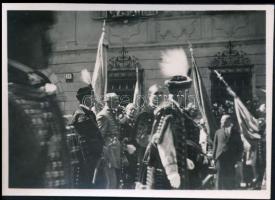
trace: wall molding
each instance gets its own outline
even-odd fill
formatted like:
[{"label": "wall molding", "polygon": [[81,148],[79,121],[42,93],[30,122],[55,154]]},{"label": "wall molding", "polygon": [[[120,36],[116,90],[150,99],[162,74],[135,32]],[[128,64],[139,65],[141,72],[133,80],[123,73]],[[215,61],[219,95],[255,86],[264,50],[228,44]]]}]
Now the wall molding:
[{"label": "wall molding", "polygon": [[[185,42],[170,42],[168,43],[161,43],[147,44],[149,43],[143,44],[129,44],[131,45],[124,44],[124,47],[128,49],[138,49],[136,50],[144,49],[153,48],[151,49],[158,48],[165,48],[173,46],[174,47],[180,47],[187,48],[189,43]],[[91,52],[95,52],[96,54],[97,49],[97,45],[93,46],[95,47],[83,47],[85,46],[72,48],[70,49],[63,48],[53,50],[53,54],[59,54],[76,53]],[[191,41],[192,43],[193,48],[208,47],[221,46],[226,44],[229,40],[227,39],[223,39],[221,40],[217,40],[197,41]],[[263,37],[258,37],[256,38],[235,39],[230,40],[233,42],[233,43],[246,45],[265,44],[265,38]],[[115,45],[109,46],[109,50],[114,50],[121,49],[122,45],[123,44],[119,45]]]}]

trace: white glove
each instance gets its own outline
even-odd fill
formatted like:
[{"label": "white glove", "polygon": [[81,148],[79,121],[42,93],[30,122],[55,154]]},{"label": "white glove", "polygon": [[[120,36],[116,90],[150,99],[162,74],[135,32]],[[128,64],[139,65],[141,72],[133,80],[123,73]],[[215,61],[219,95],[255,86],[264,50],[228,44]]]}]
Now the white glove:
[{"label": "white glove", "polygon": [[135,189],[144,189],[142,190],[147,189],[147,186],[142,184],[143,183],[137,182],[136,181]]},{"label": "white glove", "polygon": [[206,156],[204,156],[203,163],[204,165],[205,163],[205,165],[209,163],[209,162]]},{"label": "white glove", "polygon": [[136,147],[134,145],[130,144],[127,145],[127,150],[129,154],[132,154],[136,151]]},{"label": "white glove", "polygon": [[195,166],[192,160],[191,160],[187,158],[187,169],[189,170],[193,170]]},{"label": "white glove", "polygon": [[170,175],[169,174],[168,178],[172,187],[175,188],[179,188],[181,183],[180,177],[178,173],[174,173]]}]

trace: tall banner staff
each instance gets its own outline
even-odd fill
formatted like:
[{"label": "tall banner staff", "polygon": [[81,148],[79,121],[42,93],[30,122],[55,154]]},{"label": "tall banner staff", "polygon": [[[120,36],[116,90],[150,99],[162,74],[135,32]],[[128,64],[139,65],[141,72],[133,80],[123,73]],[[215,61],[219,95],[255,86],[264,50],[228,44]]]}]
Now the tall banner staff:
[{"label": "tall banner staff", "polygon": [[192,45],[189,41],[189,48],[191,56],[192,66],[192,75],[194,86],[195,95],[198,105],[200,111],[205,122],[208,134],[210,135],[211,139],[213,139],[215,132],[217,129],[217,125],[212,112],[211,106],[205,87],[203,83],[202,78],[197,66],[193,53],[193,49]]},{"label": "tall banner staff", "polygon": [[96,112],[97,114],[103,107],[104,103],[103,101],[105,96],[107,92],[107,52],[108,44],[105,38],[106,28],[105,30],[105,26],[106,24],[104,19],[103,25],[101,37],[100,37],[98,45],[96,60],[93,74],[91,82],[96,100],[96,106],[95,104]]},{"label": "tall banner staff", "polygon": [[105,39],[105,21],[104,19],[103,25],[102,32],[101,36],[99,40],[96,59],[93,75],[91,78],[90,72],[86,69],[81,70],[81,77],[82,81],[90,86],[93,94],[95,98],[94,100],[95,102],[95,113],[97,113],[103,108],[104,104],[103,100],[107,92],[107,52],[108,44]]}]

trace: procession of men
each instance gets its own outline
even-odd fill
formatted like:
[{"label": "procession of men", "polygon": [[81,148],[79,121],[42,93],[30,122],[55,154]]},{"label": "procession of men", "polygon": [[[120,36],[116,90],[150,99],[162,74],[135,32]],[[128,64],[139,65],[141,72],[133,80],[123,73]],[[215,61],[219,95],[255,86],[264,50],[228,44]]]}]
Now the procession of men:
[{"label": "procession of men", "polygon": [[[107,93],[104,98],[104,105],[100,111],[96,111],[96,105],[97,101],[91,84],[84,88],[80,88],[77,93],[77,98],[81,93],[87,99],[80,101],[80,108],[86,117],[93,116],[94,121],[90,123],[99,128],[87,129],[84,134],[77,130],[77,124],[74,116],[72,125],[76,128],[76,132],[80,137],[80,142],[85,135],[90,135],[96,142],[99,132],[104,142],[98,142],[92,143],[85,148],[95,156],[87,173],[89,183],[85,182],[85,188],[128,189],[234,189],[242,189],[246,188],[257,189],[261,188],[264,173],[255,169],[255,165],[263,166],[263,151],[264,139],[254,140],[254,145],[245,153],[247,141],[242,134],[235,117],[225,112],[220,119],[220,127],[215,130],[214,138],[211,138],[201,114],[200,120],[190,112],[189,105],[184,101],[186,92],[192,85],[192,80],[188,75],[190,69],[187,62],[178,62],[179,70],[175,68],[172,76],[163,85],[155,84],[150,87],[147,95],[142,97],[148,98],[148,103],[137,105],[130,103],[124,107],[120,106],[119,97],[116,93]],[[174,60],[173,56],[180,54],[183,58],[187,58],[183,49],[174,49],[166,52],[160,65],[163,73],[167,73],[167,67],[173,70],[168,60]],[[253,170],[252,180],[245,182],[243,166],[252,159],[254,163],[250,165]],[[236,96],[229,86],[228,91],[232,96]],[[102,151],[88,150],[89,148],[101,149]],[[78,144],[82,149],[83,143]],[[83,105],[86,101],[89,106]],[[92,174],[90,169],[95,170]],[[264,130],[260,130],[262,135]],[[95,163],[99,163],[95,168]],[[79,182],[79,186],[84,185]]]},{"label": "procession of men", "polygon": [[[207,99],[203,99],[203,90],[197,80],[200,76],[193,60],[190,66],[185,51],[181,48],[168,49],[162,53],[162,59],[159,64],[161,73],[168,78],[161,84],[154,84],[150,86],[146,94],[134,94],[134,99],[126,105],[122,106],[120,100],[120,96],[113,91],[106,91],[106,85],[102,82],[103,96],[98,96],[98,87],[100,71],[104,71],[102,66],[97,64],[92,75],[87,71],[83,71],[82,76],[83,80],[87,85],[78,89],[75,95],[79,105],[72,118],[67,124],[67,131],[54,95],[47,86],[51,85],[47,77],[36,71],[37,63],[33,66],[32,58],[34,54],[20,51],[28,55],[21,56],[19,51],[15,53],[18,43],[28,40],[22,36],[10,42],[10,52],[9,69],[9,84],[10,158],[9,162],[10,170],[10,186],[22,188],[72,188],[95,189],[157,189],[166,190],[177,189],[181,190],[204,189],[232,190],[237,189],[261,189],[265,179],[265,153],[266,149],[265,138],[265,104],[259,106],[257,119],[253,117],[232,89],[227,85],[228,92],[232,97],[236,111],[232,113],[223,112],[220,117],[213,120],[214,111],[210,109],[211,105],[206,103]],[[30,24],[29,28],[35,28],[39,20],[28,21],[28,15],[24,16],[15,14],[8,16],[17,20],[21,19]],[[195,87],[197,94],[196,103],[188,102],[187,95],[191,87]],[[40,18],[47,18],[50,13],[43,13]],[[12,26],[9,34],[18,32]],[[217,71],[217,76],[226,84],[221,75]],[[209,127],[218,122],[215,129]],[[251,168],[251,173],[247,174],[247,168]],[[198,110],[197,114],[193,113],[193,108]],[[30,61],[25,63],[24,56]],[[144,101],[137,101],[138,97]]]}]

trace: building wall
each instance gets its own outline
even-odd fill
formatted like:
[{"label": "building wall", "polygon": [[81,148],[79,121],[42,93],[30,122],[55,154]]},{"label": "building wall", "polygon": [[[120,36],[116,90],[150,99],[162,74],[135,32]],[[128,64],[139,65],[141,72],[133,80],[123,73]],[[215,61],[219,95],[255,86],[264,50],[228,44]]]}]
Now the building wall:
[{"label": "building wall", "polygon": [[[245,51],[254,67],[254,72],[253,87],[254,95],[264,95],[257,91],[257,87],[265,88],[265,12],[235,12],[160,12],[159,15],[126,22],[116,21],[107,21],[106,30],[106,37],[109,43],[108,57],[118,56],[122,46],[126,47],[129,55],[135,56],[139,59],[141,66],[144,70],[144,89],[147,90],[149,86],[155,83],[163,84],[165,78],[161,75],[158,64],[160,60],[161,51],[171,48],[180,47],[185,49],[190,60],[187,41],[189,40],[193,45],[197,63],[203,77],[203,80],[210,96],[211,83],[209,78],[210,72],[208,68],[216,53],[224,50],[229,40],[232,41],[235,49]],[[50,60],[50,68],[57,77],[63,92],[60,99],[62,108],[66,114],[71,114],[75,109],[77,105],[75,94],[78,88],[84,86],[80,79],[80,71],[85,68],[93,72],[96,55],[97,45],[102,29],[102,20],[96,19],[94,12],[71,12],[62,11],[56,12],[57,22],[52,28],[50,34],[53,44],[53,54]],[[71,83],[65,83],[65,73],[74,73],[74,81]],[[192,88],[190,93],[193,93]]]}]

